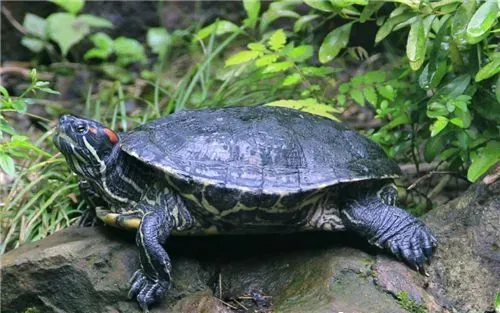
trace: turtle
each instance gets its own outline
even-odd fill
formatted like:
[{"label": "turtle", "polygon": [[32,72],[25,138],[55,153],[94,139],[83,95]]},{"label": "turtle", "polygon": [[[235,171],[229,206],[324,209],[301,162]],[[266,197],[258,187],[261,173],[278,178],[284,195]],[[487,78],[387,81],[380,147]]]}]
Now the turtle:
[{"label": "turtle", "polygon": [[61,116],[54,142],[66,159],[71,170],[79,177],[82,197],[95,209],[96,216],[105,223],[119,228],[136,231],[136,242],[139,250],[140,268],[132,275],[128,297],[136,300],[145,312],[166,293],[171,283],[171,260],[163,245],[170,235],[256,234],[313,231],[348,231],[356,233],[374,246],[385,249],[417,270],[422,270],[435,251],[437,240],[424,223],[406,211],[396,206],[397,190],[393,180],[401,174],[399,166],[389,158],[377,143],[331,119],[290,108],[263,105],[183,110],[142,125],[130,131],[118,134],[97,121],[70,115]]}]

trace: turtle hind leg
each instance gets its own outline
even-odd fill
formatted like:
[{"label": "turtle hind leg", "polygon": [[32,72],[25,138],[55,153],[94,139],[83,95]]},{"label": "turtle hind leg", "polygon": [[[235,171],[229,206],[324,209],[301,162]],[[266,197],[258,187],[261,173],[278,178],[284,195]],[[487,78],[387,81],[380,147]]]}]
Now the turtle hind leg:
[{"label": "turtle hind leg", "polygon": [[379,247],[388,249],[392,254],[408,263],[412,267],[423,270],[424,263],[431,257],[437,244],[437,241],[429,229],[419,220],[405,211],[397,207],[387,204],[378,196],[376,192],[372,192],[365,195],[349,199],[345,203],[341,215],[347,229],[352,230],[364,237],[372,244]]}]

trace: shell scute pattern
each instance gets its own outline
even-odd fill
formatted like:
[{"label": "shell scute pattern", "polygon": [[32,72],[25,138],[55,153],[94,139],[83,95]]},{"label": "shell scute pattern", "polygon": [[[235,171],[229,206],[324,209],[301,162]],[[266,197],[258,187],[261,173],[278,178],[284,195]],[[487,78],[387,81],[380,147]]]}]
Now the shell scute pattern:
[{"label": "shell scute pattern", "polygon": [[318,191],[342,182],[348,182],[373,178],[394,177],[399,174],[398,165],[388,159],[380,147],[361,135],[332,120],[290,109],[263,106],[259,107],[237,107],[220,110],[202,110],[182,111],[142,126],[124,135],[121,142],[123,150],[144,162],[165,172],[172,186],[194,205],[207,205],[211,214],[228,215],[237,212],[248,212],[261,207],[264,212],[279,211],[283,208],[293,211],[294,205]]}]

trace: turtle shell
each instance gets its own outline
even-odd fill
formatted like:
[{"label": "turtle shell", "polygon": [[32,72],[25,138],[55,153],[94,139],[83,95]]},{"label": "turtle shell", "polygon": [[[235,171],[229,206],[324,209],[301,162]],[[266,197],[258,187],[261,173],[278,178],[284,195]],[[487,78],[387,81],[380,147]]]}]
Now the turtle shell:
[{"label": "turtle shell", "polygon": [[121,147],[125,152],[166,173],[177,181],[218,186],[218,190],[222,188],[245,191],[254,194],[285,194],[323,188],[344,182],[395,177],[401,173],[397,164],[389,159],[381,148],[376,143],[330,119],[288,108],[265,106],[256,107],[237,107],[181,111],[141,126],[121,136]]}]

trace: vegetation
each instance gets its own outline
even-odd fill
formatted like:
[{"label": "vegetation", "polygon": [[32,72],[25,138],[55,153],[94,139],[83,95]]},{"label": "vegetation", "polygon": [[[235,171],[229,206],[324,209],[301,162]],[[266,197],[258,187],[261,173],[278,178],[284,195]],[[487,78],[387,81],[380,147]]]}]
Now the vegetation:
[{"label": "vegetation", "polygon": [[[363,129],[366,135],[380,143],[391,157],[402,163],[414,163],[418,171],[423,163],[430,164],[433,171],[445,171],[474,182],[500,159],[500,98],[499,3],[493,0],[387,1],[350,0],[288,0],[269,3],[252,0],[242,0],[241,14],[245,19],[231,21],[222,16],[207,23],[198,22],[185,29],[169,31],[162,27],[151,27],[144,36],[144,42],[123,36],[113,38],[108,34],[114,25],[104,18],[80,13],[85,4],[83,0],[66,1],[52,0],[60,9],[44,18],[27,12],[18,30],[23,33],[22,44],[33,53],[33,70],[22,92],[12,86],[1,86],[0,123],[0,169],[5,173],[1,196],[2,243],[0,253],[26,242],[37,240],[74,222],[85,206],[79,199],[76,181],[51,142],[56,116],[65,112],[76,112],[102,121],[119,130],[126,130],[140,123],[186,108],[265,104],[287,106],[344,121],[351,111],[371,112],[378,123],[373,127]],[[81,107],[71,107],[49,87],[59,78],[67,79],[90,72],[89,84],[80,85]],[[46,131],[16,128],[16,121],[25,117],[36,120],[33,124]],[[43,106],[42,113],[33,113],[30,109],[34,104]],[[41,73],[49,74],[49,79],[39,80]],[[361,36],[369,43],[357,44]],[[366,29],[377,29],[372,36]]]},{"label": "vegetation", "polygon": [[411,299],[407,291],[399,291],[397,295],[398,302],[401,306],[404,309],[409,312],[414,313],[427,313],[427,310],[423,304],[420,304]]}]

